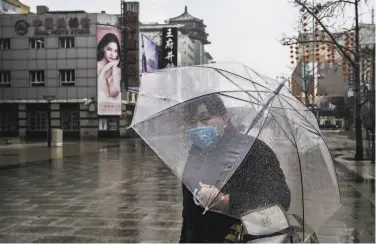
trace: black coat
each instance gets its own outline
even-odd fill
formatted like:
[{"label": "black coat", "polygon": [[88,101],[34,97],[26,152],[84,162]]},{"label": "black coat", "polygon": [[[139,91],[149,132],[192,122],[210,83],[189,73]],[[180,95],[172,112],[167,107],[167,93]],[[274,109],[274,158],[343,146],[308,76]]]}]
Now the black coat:
[{"label": "black coat", "polygon": [[[237,165],[236,161],[240,158],[245,158],[240,165],[235,171],[230,179],[224,186],[221,192],[230,194],[230,202],[227,214],[238,217],[247,211],[271,204],[278,203],[287,210],[290,204],[290,192],[286,183],[284,175],[280,167],[279,162],[274,152],[263,142],[239,133],[231,124],[226,129],[224,134],[213,151],[203,155],[201,150],[193,146],[190,151],[183,175],[183,182],[191,189],[200,189],[197,182],[215,186],[219,189],[230,171]],[[184,184],[183,187],[183,221],[180,240],[181,243],[214,242],[223,242],[225,237],[229,232],[230,225],[240,223],[239,219],[222,214],[209,211],[203,216],[203,207],[195,205],[192,194]],[[246,145],[249,145],[254,141],[253,147],[249,151]]]}]

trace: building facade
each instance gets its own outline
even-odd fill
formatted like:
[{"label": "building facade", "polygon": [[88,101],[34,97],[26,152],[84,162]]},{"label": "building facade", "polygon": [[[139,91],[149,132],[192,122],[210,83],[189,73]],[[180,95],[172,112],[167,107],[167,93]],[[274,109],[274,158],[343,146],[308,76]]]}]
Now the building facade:
[{"label": "building facade", "polygon": [[[337,50],[333,43],[322,42],[331,38],[322,32],[315,40],[311,32],[306,38],[307,42],[296,46],[291,48],[291,53],[293,58],[295,52],[297,61],[292,74],[290,88],[293,94],[304,103],[308,105],[316,108],[319,115],[319,123],[323,126],[335,126],[349,128],[353,123],[353,107],[355,83],[351,66],[348,62]],[[375,35],[375,24],[360,24],[360,28],[359,32],[360,38],[361,60],[361,72],[360,97],[365,100],[367,95],[365,91],[368,90],[370,95],[374,93],[374,89],[372,85],[374,81],[372,69],[372,53],[374,57]],[[354,48],[353,38],[353,33],[336,33],[333,35],[338,36],[338,43],[343,46],[349,49]],[[302,40],[302,36],[298,38]]]},{"label": "building facade", "polygon": [[170,24],[174,24],[183,26],[182,29],[186,32],[190,39],[194,41],[194,49],[195,65],[205,64],[204,59],[205,61],[205,45],[210,44],[208,38],[209,34],[206,31],[206,26],[203,20],[195,17],[189,14],[187,6],[185,6],[184,12],[180,15],[176,17],[166,20],[166,23]]},{"label": "building facade", "polygon": [[[98,87],[102,86],[101,82],[98,77],[99,58],[97,54],[98,38],[105,33],[117,33],[119,17],[114,15],[93,13],[86,13],[82,11],[66,12],[51,12],[45,7],[39,7],[37,14],[24,14],[0,15],[0,137],[19,137],[27,140],[46,139],[50,113],[52,128],[58,128],[63,129],[65,139],[73,138],[77,139],[125,136],[129,120],[127,120],[126,105],[130,103],[134,103],[127,92],[120,90],[115,100],[119,104],[105,102],[99,106]],[[109,112],[116,107],[116,113],[99,113],[98,108],[103,110],[103,105]],[[52,98],[50,105],[47,101],[48,97]]]},{"label": "building facade", "polygon": [[210,44],[210,43],[207,39],[208,35],[205,31],[206,26],[201,19],[194,17],[188,13],[187,7],[185,7],[185,11],[180,15],[176,17],[166,20],[164,24],[154,23],[145,23],[140,25],[140,32],[142,33],[159,46],[161,47],[162,43],[160,42],[162,41],[161,34],[162,28],[173,27],[178,28],[178,54],[180,62],[179,63],[180,66],[186,66],[206,64],[210,63],[213,59],[209,53],[205,51],[205,45]]},{"label": "building facade", "polygon": [[[179,65],[182,66],[186,66],[195,65],[195,56],[194,41],[191,39],[189,37],[182,27],[181,25],[162,24],[154,23],[146,23],[140,25],[140,32],[144,35],[150,40],[154,42],[160,49],[161,53],[162,41],[162,28],[167,28],[169,27],[174,28],[178,28],[178,59],[180,60]],[[159,58],[162,58],[161,54]],[[160,64],[163,62],[159,62]]]}]

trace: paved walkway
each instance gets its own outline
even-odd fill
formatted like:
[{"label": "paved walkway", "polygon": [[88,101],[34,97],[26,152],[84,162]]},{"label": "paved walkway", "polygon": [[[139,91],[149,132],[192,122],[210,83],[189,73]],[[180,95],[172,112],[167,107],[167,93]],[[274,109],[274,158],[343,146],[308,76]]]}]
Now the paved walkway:
[{"label": "paved walkway", "polygon": [[[138,142],[125,141],[120,147],[112,147],[101,150],[97,153],[92,153],[56,160],[49,164],[44,163],[30,167],[0,170],[0,242],[137,242],[177,242],[180,234],[182,204],[181,183],[149,148]],[[319,231],[320,242],[374,242],[374,207],[359,189],[368,185],[364,183],[358,183],[342,169],[337,171],[339,177],[343,206]]]},{"label": "paved walkway", "polygon": [[345,135],[338,133],[324,133],[324,137],[327,144],[332,154],[334,161],[339,164],[346,168],[350,171],[356,174],[365,180],[375,180],[375,166],[370,160],[366,160],[360,161],[353,160],[355,153],[355,147],[356,143],[354,140],[350,140],[347,135]]},{"label": "paved walkway", "polygon": [[61,147],[56,147],[48,148],[46,143],[36,143],[20,144],[4,146],[0,146],[0,169],[7,168],[16,167],[21,166],[27,164],[35,164],[44,162],[47,160],[60,159],[68,157],[80,155],[88,153],[93,153],[97,152],[102,149],[107,147],[118,146],[119,144],[119,140],[109,140],[105,142],[95,141],[89,141],[67,142]]}]

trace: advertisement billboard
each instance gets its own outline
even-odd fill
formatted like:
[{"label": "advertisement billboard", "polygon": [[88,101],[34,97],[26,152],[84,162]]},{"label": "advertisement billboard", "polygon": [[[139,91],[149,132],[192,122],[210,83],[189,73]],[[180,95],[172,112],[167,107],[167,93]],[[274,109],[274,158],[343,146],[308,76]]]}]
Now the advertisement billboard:
[{"label": "advertisement billboard", "polygon": [[140,52],[139,59],[139,65],[141,73],[153,72],[154,71],[158,69],[158,49],[157,45],[142,34],[140,36],[139,48]]},{"label": "advertisement billboard", "polygon": [[0,0],[0,14],[28,14],[30,11],[30,7],[26,5],[25,5],[20,2],[16,0]]},{"label": "advertisement billboard", "polygon": [[98,25],[97,28],[97,101],[98,107],[97,106],[98,115],[121,115],[121,89],[120,85],[121,79],[120,56],[121,46],[121,31],[115,27],[109,26],[102,26]]},{"label": "advertisement billboard", "polygon": [[162,67],[165,68],[176,67],[178,64],[178,32],[177,28],[162,28],[162,47],[163,63]]}]

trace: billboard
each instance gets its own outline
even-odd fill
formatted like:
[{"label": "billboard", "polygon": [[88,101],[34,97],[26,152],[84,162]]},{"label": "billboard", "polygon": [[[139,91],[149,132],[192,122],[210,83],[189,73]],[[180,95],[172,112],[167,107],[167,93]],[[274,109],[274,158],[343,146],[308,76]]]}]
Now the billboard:
[{"label": "billboard", "polygon": [[177,28],[162,28],[162,57],[163,62],[162,67],[165,68],[176,67],[178,64],[178,32]]},{"label": "billboard", "polygon": [[26,5],[25,5],[20,2],[16,0],[0,0],[0,14],[28,14],[30,11],[30,7]]},{"label": "billboard", "polygon": [[121,79],[120,56],[121,46],[121,34],[120,30],[112,26],[102,26],[98,25],[97,28],[97,107],[98,115],[121,115],[121,89],[120,85]]},{"label": "billboard", "polygon": [[140,36],[139,48],[140,52],[139,59],[139,65],[141,73],[153,72],[154,71],[158,69],[158,49],[157,45],[142,34]]}]

